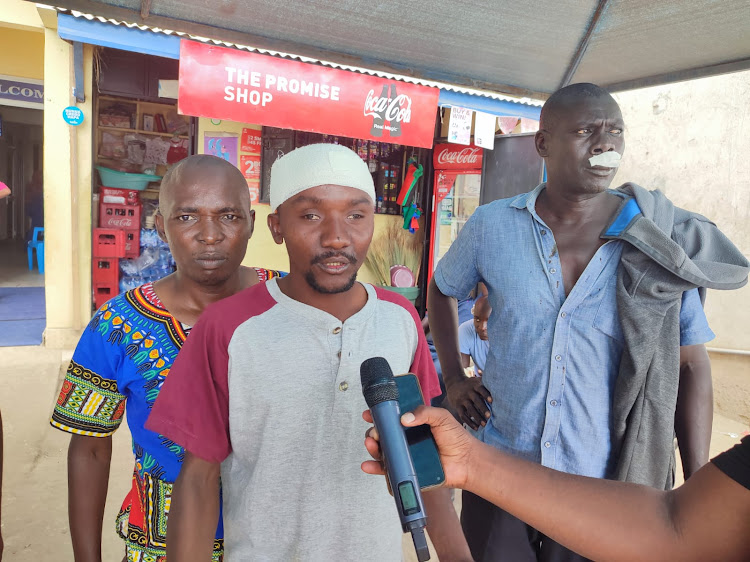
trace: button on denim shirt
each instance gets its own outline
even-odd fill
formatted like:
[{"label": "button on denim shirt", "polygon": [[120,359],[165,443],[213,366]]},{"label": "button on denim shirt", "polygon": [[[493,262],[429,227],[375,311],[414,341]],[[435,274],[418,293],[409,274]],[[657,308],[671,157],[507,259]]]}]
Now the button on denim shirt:
[{"label": "button on denim shirt", "polygon": [[[492,394],[491,417],[480,436],[483,441],[509,453],[564,472],[602,478],[609,476],[616,460],[612,452],[610,412],[623,345],[615,294],[617,273],[623,241],[609,241],[599,248],[571,291],[565,295],[561,264],[552,232],[535,211],[535,202],[546,184],[541,184],[532,192],[479,207],[439,263],[433,277],[442,294],[463,299],[480,280],[488,286],[492,310],[488,325],[490,349],[482,381]],[[680,317],[681,345],[701,344],[713,339],[696,289],[683,294]]]}]

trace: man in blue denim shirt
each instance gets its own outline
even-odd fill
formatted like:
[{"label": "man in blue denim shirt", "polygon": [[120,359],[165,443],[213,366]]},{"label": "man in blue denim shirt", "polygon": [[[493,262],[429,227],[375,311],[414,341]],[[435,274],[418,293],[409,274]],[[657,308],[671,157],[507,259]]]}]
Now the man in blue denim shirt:
[{"label": "man in blue denim shirt", "polygon": [[[575,84],[553,94],[543,108],[535,146],[545,161],[549,180],[529,193],[478,208],[438,266],[429,290],[428,307],[449,399],[463,421],[475,429],[481,426],[480,439],[497,448],[554,469],[597,478],[609,478],[618,456],[611,443],[611,406],[624,343],[615,298],[617,273],[623,242],[600,239],[601,233],[621,207],[622,195],[608,190],[618,164],[590,158],[612,152],[616,161],[624,149],[623,121],[619,106],[607,92],[591,84]],[[674,420],[686,478],[708,461],[712,413],[710,365],[704,344],[713,338],[697,290],[684,292],[680,317],[680,391]],[[474,558],[479,561],[579,561],[580,557],[473,494],[464,492],[462,522]],[[479,280],[487,285],[493,312],[489,321],[490,350],[483,378],[466,378],[461,367],[454,298],[463,298]]]}]

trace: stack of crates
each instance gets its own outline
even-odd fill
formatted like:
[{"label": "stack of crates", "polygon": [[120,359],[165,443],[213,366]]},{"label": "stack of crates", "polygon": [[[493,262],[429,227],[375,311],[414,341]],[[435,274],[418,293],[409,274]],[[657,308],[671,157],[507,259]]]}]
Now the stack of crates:
[{"label": "stack of crates", "polygon": [[99,228],[94,228],[93,239],[93,288],[95,307],[99,308],[108,300],[119,294],[119,259],[124,258],[135,258],[139,257],[141,206],[138,191],[101,187],[100,192],[99,217]]},{"label": "stack of crates", "polygon": [[118,229],[95,228],[93,235],[93,289],[95,305],[98,310],[105,302],[119,293],[119,259],[125,256],[125,249],[126,231]]},{"label": "stack of crates", "polygon": [[138,191],[101,187],[100,192],[99,217],[99,228],[116,229],[125,231],[125,258],[131,259],[139,257],[140,251],[141,205]]}]

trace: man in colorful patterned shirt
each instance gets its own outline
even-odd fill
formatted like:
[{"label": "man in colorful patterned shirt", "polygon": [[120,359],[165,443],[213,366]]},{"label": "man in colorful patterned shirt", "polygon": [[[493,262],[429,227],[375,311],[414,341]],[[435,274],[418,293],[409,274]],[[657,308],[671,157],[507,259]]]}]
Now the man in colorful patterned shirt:
[{"label": "man in colorful patterned shirt", "polygon": [[[68,453],[70,527],[76,561],[101,560],[101,537],[112,447],[111,436],[120,425],[126,405],[135,458],[132,488],[117,518],[117,532],[125,541],[127,562],[164,562],[166,555],[166,526],[173,484],[181,468],[185,450],[168,439],[143,427],[172,363],[205,306],[278,274],[274,272],[240,266],[255,224],[246,182],[238,169],[220,158],[201,155],[182,160],[166,174],[162,183],[156,224],[159,234],[169,245],[177,265],[176,272],[154,283],[149,283],[111,299],[97,312],[82,335],[71,362],[51,419],[52,426],[72,434]],[[213,545],[213,561],[223,559],[223,526],[220,520]]]}]

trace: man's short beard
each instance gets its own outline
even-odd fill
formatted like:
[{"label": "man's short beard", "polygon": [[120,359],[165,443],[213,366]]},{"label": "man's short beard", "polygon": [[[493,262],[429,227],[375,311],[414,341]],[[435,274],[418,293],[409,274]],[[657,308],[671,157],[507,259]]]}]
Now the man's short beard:
[{"label": "man's short beard", "polygon": [[357,272],[355,272],[344,286],[329,289],[318,284],[311,270],[305,274],[305,281],[317,292],[323,294],[335,294],[344,293],[350,290],[355,284],[357,276]]}]

